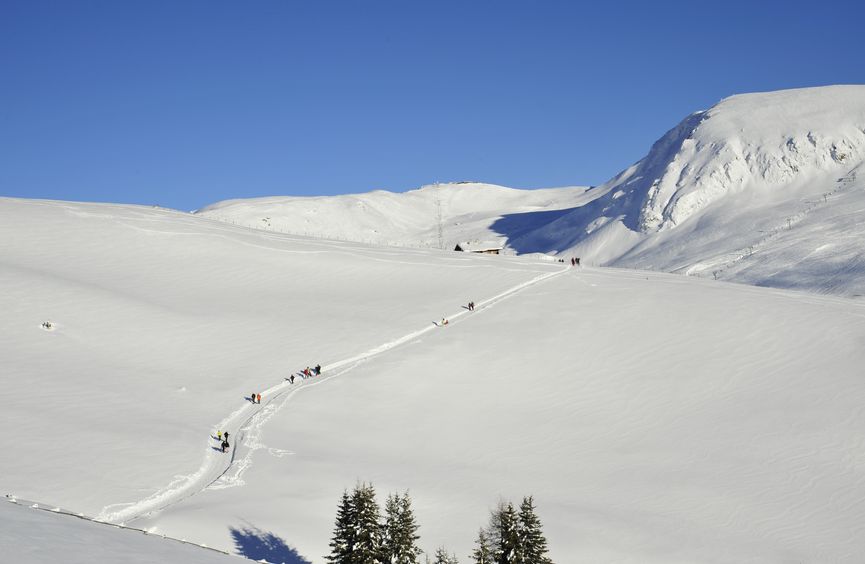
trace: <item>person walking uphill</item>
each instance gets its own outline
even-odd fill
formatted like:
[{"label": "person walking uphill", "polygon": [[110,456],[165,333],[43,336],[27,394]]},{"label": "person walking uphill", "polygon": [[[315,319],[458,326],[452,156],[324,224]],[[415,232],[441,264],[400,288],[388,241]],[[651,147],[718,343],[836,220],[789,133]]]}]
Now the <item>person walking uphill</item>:
[{"label": "person walking uphill", "polygon": [[227,440],[223,440],[221,444],[221,448],[223,453],[225,453],[227,448],[230,446]]},{"label": "person walking uphill", "polygon": [[256,397],[256,403],[260,404],[261,402],[261,394],[257,394]]}]

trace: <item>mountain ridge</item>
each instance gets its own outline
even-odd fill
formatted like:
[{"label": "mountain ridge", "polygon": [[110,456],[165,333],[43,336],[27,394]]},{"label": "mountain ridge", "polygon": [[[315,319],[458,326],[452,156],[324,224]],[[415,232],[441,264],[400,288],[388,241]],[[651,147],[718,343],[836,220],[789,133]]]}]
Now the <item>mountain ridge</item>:
[{"label": "mountain ridge", "polygon": [[[521,190],[481,183],[456,183],[427,186],[404,193],[382,192],[311,198],[284,197],[220,202],[200,210],[201,215],[262,227],[278,225],[284,230],[301,227],[306,234],[376,243],[448,249],[461,241],[499,241],[509,253],[578,256],[594,264],[684,273],[760,285],[790,287],[778,273],[795,267],[804,260],[815,274],[804,287],[800,276],[796,289],[852,295],[865,295],[865,256],[857,249],[865,246],[865,228],[858,227],[865,204],[865,182],[860,172],[865,154],[865,85],[841,85],[733,95],[707,109],[692,113],[658,139],[646,156],[597,187]],[[818,275],[820,265],[830,265],[835,272],[838,260],[849,264],[841,281]],[[794,236],[766,238],[766,233],[776,234],[785,226]],[[846,244],[836,244],[840,220]],[[787,248],[783,253],[773,245],[782,241]],[[759,266],[766,256],[771,264]]]}]

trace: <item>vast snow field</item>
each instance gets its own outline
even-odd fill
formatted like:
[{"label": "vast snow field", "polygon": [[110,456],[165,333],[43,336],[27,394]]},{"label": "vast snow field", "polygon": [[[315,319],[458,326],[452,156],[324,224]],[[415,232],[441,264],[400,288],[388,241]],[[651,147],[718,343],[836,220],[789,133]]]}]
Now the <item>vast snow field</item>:
[{"label": "vast snow field", "polygon": [[[6,365],[2,392],[5,414],[20,432],[2,439],[18,456],[3,459],[1,473],[10,492],[31,499],[44,499],[93,514],[112,502],[135,501],[156,483],[167,482],[181,468],[200,465],[203,444],[222,419],[244,405],[244,396],[263,391],[301,367],[354,357],[458,311],[461,300],[482,292],[499,292],[557,267],[536,262],[515,261],[502,268],[494,258],[477,259],[454,253],[437,258],[427,251],[412,253],[266,235],[170,211],[135,207],[3,199],[0,213],[4,338],[1,346]],[[40,462],[38,476],[25,461]],[[44,320],[53,323],[52,331],[42,330]],[[113,471],[118,462],[125,471]]]},{"label": "vast snow field", "polygon": [[[389,492],[411,490],[426,551],[444,544],[465,562],[479,527],[497,501],[534,494],[555,562],[711,563],[860,562],[865,554],[865,481],[862,468],[865,439],[865,302],[633,270],[567,267],[549,260],[374,247],[252,230],[174,211],[142,207],[0,199],[0,359],[0,391],[4,428],[0,468],[4,492],[251,556],[267,539],[268,560],[323,562],[339,496],[358,481],[373,481],[382,499]],[[285,376],[320,361],[325,375],[289,386]],[[216,453],[210,434],[228,428],[236,439],[229,454]],[[14,508],[2,512],[4,522],[30,519]],[[260,407],[244,400],[254,390],[264,395]],[[479,305],[471,314],[460,306],[471,299]],[[448,327],[433,324],[446,315]]]}]

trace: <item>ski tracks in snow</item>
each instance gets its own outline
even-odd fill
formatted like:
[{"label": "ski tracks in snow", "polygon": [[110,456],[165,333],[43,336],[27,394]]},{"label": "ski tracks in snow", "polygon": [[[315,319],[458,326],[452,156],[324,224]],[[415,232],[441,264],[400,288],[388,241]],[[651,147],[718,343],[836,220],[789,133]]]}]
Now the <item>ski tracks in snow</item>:
[{"label": "ski tracks in snow", "polygon": [[[426,333],[440,329],[439,325],[433,322],[428,326],[378,346],[355,356],[323,366],[322,371],[323,375],[292,384],[285,380],[261,392],[262,404],[245,403],[213,427],[228,432],[233,439],[233,444],[229,453],[219,452],[213,439],[207,441],[204,459],[199,469],[192,474],[176,476],[172,483],[139,502],[115,504],[104,507],[95,520],[123,524],[178,503],[207,489],[220,489],[244,485],[243,475],[253,465],[252,456],[257,450],[268,449],[260,440],[263,427],[274,416],[296,395],[352,371],[359,364],[401,345],[414,341]],[[536,285],[573,269],[569,266],[562,269],[540,275],[485,300],[477,302],[474,313],[464,309],[448,318],[451,323],[490,307],[530,286]],[[273,456],[286,456],[294,453],[281,451],[272,451]]]}]

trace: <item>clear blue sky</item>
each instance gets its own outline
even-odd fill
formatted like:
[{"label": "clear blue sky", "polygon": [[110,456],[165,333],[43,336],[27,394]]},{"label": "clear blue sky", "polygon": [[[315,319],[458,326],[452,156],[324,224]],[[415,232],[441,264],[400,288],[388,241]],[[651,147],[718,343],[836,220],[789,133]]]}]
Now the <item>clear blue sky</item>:
[{"label": "clear blue sky", "polygon": [[223,199],[273,195],[337,194],[382,189],[402,191],[435,181],[478,180],[525,188],[601,183],[644,155],[651,143],[685,116],[734,93],[842,83],[865,83],[865,1],[805,2],[581,2],[391,1],[148,1],[0,0],[0,194],[19,197],[155,204],[189,210]]}]

